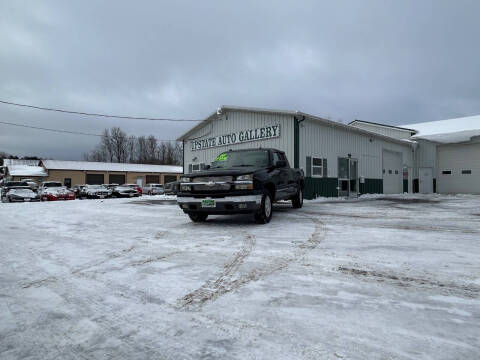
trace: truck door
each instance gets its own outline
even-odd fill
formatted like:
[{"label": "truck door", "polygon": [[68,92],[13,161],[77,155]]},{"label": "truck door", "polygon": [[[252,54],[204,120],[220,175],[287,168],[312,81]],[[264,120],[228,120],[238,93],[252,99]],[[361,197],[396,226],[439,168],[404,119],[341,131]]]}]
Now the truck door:
[{"label": "truck door", "polygon": [[[275,169],[275,176],[278,180],[276,185],[277,189],[276,199],[286,199],[289,195],[289,174],[288,167],[280,167]],[[281,156],[282,154],[278,152],[273,152],[273,162],[274,166],[279,160],[284,160],[287,158]]]}]

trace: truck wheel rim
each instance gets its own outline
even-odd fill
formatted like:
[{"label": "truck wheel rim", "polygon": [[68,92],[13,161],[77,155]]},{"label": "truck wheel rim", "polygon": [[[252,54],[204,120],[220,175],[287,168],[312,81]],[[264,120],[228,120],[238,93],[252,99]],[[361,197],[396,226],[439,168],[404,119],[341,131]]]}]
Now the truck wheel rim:
[{"label": "truck wheel rim", "polygon": [[267,218],[270,217],[271,211],[271,206],[272,208],[270,197],[267,195],[265,198],[265,204],[264,202],[265,210],[265,214]]}]

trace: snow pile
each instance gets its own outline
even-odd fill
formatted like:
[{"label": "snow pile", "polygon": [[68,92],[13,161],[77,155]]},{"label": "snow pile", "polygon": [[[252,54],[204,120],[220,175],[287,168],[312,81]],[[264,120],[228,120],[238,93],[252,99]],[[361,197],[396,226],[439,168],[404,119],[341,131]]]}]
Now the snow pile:
[{"label": "snow pile", "polygon": [[470,141],[472,137],[480,136],[480,115],[476,116],[474,116],[452,119],[420,123],[415,124],[401,125],[401,127],[408,127],[416,130],[417,134],[411,138],[419,138],[442,143],[454,143]]}]

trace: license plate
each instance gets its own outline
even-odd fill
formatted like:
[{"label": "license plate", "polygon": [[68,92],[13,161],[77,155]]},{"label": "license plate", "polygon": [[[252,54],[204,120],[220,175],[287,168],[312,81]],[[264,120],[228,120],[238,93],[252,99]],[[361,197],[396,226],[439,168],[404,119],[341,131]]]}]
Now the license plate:
[{"label": "license plate", "polygon": [[202,208],[211,208],[216,207],[216,201],[213,199],[203,199],[201,203]]},{"label": "license plate", "polygon": [[27,202],[31,201],[31,199],[29,198],[25,198],[24,201]]},{"label": "license plate", "polygon": [[129,197],[133,197],[133,194],[131,193],[130,192]]},{"label": "license plate", "polygon": [[102,199],[106,197],[104,195],[100,195],[99,198]]}]

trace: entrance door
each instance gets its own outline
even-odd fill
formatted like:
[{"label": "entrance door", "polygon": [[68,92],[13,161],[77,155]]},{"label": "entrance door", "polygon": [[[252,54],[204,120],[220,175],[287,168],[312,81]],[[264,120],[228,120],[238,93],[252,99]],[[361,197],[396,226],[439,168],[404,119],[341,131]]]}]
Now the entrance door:
[{"label": "entrance door", "polygon": [[431,168],[419,168],[419,192],[423,194],[428,194],[433,192],[433,169]]},{"label": "entrance door", "polygon": [[402,153],[395,152],[387,150],[383,150],[383,194],[399,194],[403,193],[403,172],[402,157]]},{"label": "entrance door", "polygon": [[142,176],[138,176],[136,182],[139,187],[142,187],[143,185],[143,178]]},{"label": "entrance door", "polygon": [[350,167],[349,175],[350,177],[349,196],[357,197],[358,195],[358,161],[355,159],[349,159]]},{"label": "entrance door", "polygon": [[351,196],[354,197],[358,196],[358,160],[349,158],[338,158],[338,197],[347,197]]}]

